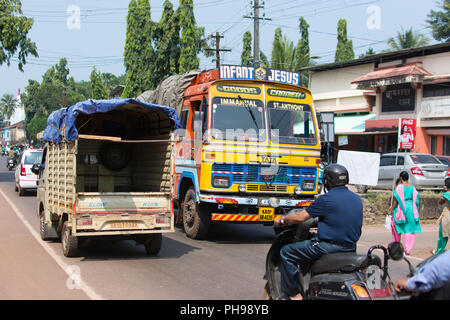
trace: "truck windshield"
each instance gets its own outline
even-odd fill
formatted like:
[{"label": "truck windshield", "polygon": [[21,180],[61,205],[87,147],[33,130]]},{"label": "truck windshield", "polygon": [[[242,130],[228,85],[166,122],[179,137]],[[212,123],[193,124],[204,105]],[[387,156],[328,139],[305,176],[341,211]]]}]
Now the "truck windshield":
[{"label": "truck windshield", "polygon": [[299,104],[276,101],[269,101],[268,105],[270,120],[270,126],[271,130],[270,135],[272,141],[275,142],[287,144],[300,144],[315,145],[317,140],[311,107],[305,104]]},{"label": "truck windshield", "polygon": [[264,121],[263,104],[262,100],[250,99],[234,98],[214,97],[212,105],[213,120],[212,125],[212,135],[214,139],[225,140],[238,140],[259,141],[264,140]]}]

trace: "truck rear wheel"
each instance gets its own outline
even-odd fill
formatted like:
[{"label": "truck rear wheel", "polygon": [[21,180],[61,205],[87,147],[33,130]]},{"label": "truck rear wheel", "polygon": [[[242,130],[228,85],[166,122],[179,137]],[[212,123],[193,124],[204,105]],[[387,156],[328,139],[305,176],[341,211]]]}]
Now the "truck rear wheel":
[{"label": "truck rear wheel", "polygon": [[71,231],[68,227],[68,221],[65,221],[62,230],[62,235],[61,239],[62,243],[62,247],[64,256],[69,257],[75,257],[78,251],[78,237],[74,236],[72,236]]},{"label": "truck rear wheel", "polygon": [[203,239],[207,236],[209,229],[210,225],[211,217],[209,212],[207,212],[206,208],[195,202],[195,191],[191,186],[188,190],[185,196],[184,202],[183,213],[183,223],[185,232],[188,237],[194,239]]},{"label": "truck rear wheel", "polygon": [[45,222],[45,217],[43,212],[39,214],[40,226],[40,235],[41,239],[45,241],[58,238],[58,236],[55,229],[51,227],[48,226]]},{"label": "truck rear wheel", "polygon": [[160,251],[162,244],[162,234],[158,233],[159,234],[153,234],[149,236],[149,237],[144,244],[145,249],[148,255],[157,255]]}]

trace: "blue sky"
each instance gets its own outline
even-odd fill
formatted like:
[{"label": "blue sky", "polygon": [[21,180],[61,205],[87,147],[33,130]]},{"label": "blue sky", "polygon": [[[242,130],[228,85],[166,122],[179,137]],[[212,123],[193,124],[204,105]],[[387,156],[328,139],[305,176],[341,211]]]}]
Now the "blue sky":
[{"label": "blue sky", "polygon": [[[24,14],[31,17],[35,20],[30,36],[37,45],[40,58],[28,58],[29,63],[25,65],[24,72],[20,72],[14,62],[8,68],[5,64],[0,67],[1,80],[0,96],[6,93],[17,94],[19,87],[23,93],[29,79],[41,81],[42,74],[51,66],[57,63],[61,57],[66,57],[69,63],[70,73],[77,81],[88,80],[93,66],[103,72],[109,72],[119,75],[124,73],[123,61],[122,57],[125,39],[128,0],[22,0]],[[341,18],[346,18],[348,26],[348,37],[352,39],[356,57],[371,47],[378,53],[387,48],[386,40],[395,35],[398,30],[412,28],[430,38],[431,43],[435,43],[426,24],[427,14],[439,5],[433,0],[291,0],[264,0],[265,8],[260,11],[272,21],[266,21],[260,26],[261,39],[261,50],[270,58],[273,37],[275,28],[281,27],[285,35],[296,44],[299,39],[298,18],[303,15],[310,25],[309,32],[311,53],[322,58],[316,61],[320,64],[333,62],[336,45],[337,22]],[[197,24],[205,27],[205,35],[220,32],[225,36],[221,43],[223,48],[233,49],[231,53],[222,53],[221,58],[223,64],[239,64],[242,47],[242,35],[247,30],[253,31],[253,21],[242,16],[251,14],[251,0],[194,0],[194,7]],[[150,0],[152,20],[158,21],[161,16],[164,0]],[[215,62],[201,56],[201,69],[210,69],[215,67]],[[173,6],[178,7],[178,0],[172,0]]]}]

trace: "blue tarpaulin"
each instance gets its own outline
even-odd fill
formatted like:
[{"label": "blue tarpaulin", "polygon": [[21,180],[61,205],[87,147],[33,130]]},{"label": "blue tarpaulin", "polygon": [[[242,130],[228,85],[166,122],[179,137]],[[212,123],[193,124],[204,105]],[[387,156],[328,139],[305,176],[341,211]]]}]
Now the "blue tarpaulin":
[{"label": "blue tarpaulin", "polygon": [[97,100],[87,100],[76,104],[67,108],[63,108],[55,111],[50,114],[47,121],[47,125],[43,133],[42,138],[45,141],[51,142],[74,141],[78,138],[78,131],[75,125],[75,121],[79,114],[91,114],[108,112],[125,105],[130,104],[137,104],[150,109],[158,109],[163,111],[175,124],[175,128],[180,128],[181,124],[174,108],[147,103],[136,99],[129,98],[127,99]]}]

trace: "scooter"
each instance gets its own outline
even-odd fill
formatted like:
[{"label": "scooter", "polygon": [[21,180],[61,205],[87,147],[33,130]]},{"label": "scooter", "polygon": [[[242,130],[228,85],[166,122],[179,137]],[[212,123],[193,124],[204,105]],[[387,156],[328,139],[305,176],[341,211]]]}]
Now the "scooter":
[{"label": "scooter", "polygon": [[[304,275],[299,272],[302,295],[305,300],[396,300],[401,298],[394,289],[394,285],[388,273],[388,259],[399,260],[403,258],[402,246],[397,242],[393,242],[386,248],[380,244],[370,247],[367,253],[363,255],[349,252],[324,255],[313,263],[309,272]],[[313,238],[316,234],[312,229],[317,226],[318,219],[310,219],[300,224],[287,226],[284,231],[278,234],[274,240],[266,258],[266,269],[264,277],[267,281],[264,290],[264,297],[268,300],[276,300],[284,296],[281,291],[280,256],[280,250],[284,245]],[[378,255],[373,254],[375,250],[381,250],[383,254],[383,263]],[[292,209],[287,215],[295,213]]]}]

